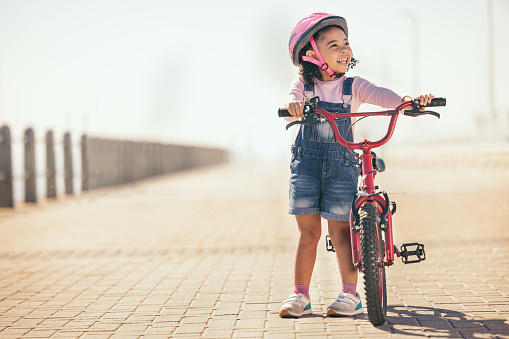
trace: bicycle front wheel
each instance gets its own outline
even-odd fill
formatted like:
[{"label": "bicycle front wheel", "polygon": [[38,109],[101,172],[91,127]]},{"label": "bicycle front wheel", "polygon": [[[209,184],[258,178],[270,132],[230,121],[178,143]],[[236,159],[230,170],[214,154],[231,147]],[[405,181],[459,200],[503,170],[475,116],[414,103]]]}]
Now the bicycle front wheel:
[{"label": "bicycle front wheel", "polygon": [[360,237],[361,244],[362,266],[364,273],[364,280],[366,300],[369,321],[375,326],[383,325],[386,320],[387,297],[386,290],[385,267],[384,262],[385,252],[383,238],[383,233],[380,227],[380,216],[377,207],[371,203],[366,203],[361,207],[359,215],[361,232]]}]

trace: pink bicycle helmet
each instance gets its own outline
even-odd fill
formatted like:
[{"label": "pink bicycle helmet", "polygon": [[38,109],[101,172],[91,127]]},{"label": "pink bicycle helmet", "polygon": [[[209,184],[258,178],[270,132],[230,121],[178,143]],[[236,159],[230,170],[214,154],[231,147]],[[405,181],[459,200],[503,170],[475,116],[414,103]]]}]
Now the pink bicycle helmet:
[{"label": "pink bicycle helmet", "polygon": [[299,53],[308,43],[311,43],[313,49],[318,58],[316,59],[305,56],[301,57],[303,61],[311,62],[319,66],[323,70],[328,72],[333,77],[340,77],[330,69],[323,59],[313,38],[314,35],[321,29],[328,26],[339,26],[345,33],[346,37],[348,37],[348,29],[346,20],[342,17],[327,13],[313,13],[300,21],[291,32],[289,43],[289,52],[292,63],[296,66],[300,66]]}]

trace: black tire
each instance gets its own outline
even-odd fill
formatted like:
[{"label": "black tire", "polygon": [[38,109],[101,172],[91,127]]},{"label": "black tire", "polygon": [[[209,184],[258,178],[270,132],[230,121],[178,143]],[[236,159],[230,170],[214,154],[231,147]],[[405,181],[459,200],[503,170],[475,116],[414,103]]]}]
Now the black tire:
[{"label": "black tire", "polygon": [[385,252],[383,248],[383,233],[380,227],[380,218],[378,210],[376,206],[370,203],[365,203],[360,210],[360,225],[361,231],[360,238],[361,242],[362,264],[364,275],[365,294],[369,321],[375,326],[379,326],[385,323],[386,319],[387,298],[384,260]]}]

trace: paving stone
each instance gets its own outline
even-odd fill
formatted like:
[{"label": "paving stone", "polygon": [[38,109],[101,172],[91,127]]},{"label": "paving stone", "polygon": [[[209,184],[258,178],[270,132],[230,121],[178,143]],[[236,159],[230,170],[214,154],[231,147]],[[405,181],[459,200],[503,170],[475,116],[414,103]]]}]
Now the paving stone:
[{"label": "paving stone", "polygon": [[51,337],[52,338],[78,338],[82,337],[85,333],[86,332],[80,331],[69,331],[62,329],[60,329],[54,333]]},{"label": "paving stone", "polygon": [[179,324],[174,330],[174,334],[193,334],[197,335],[201,334],[204,330],[205,328],[205,324],[182,324],[184,325]]},{"label": "paving stone", "polygon": [[216,329],[210,328],[206,328],[203,334],[204,337],[208,337],[208,338],[212,337],[221,338],[231,338],[233,334],[234,330],[232,329],[222,329],[220,328]]},{"label": "paving stone", "polygon": [[56,333],[56,330],[35,329],[34,329],[32,329],[24,335],[25,337],[40,338],[48,338],[54,336],[52,335]]},{"label": "paving stone", "polygon": [[295,333],[291,333],[285,332],[286,333],[273,332],[269,330],[265,335],[265,338],[268,339],[294,339],[296,338],[296,334]]},{"label": "paving stone", "polygon": [[253,319],[245,318],[247,319],[242,318],[238,320],[236,324],[236,328],[241,329],[257,329],[264,328],[265,326],[265,322],[266,322],[265,318],[259,319]]},{"label": "paving stone", "polygon": [[93,332],[85,332],[80,338],[80,339],[85,338],[87,339],[92,338],[90,339],[108,338],[110,337],[115,333],[111,332],[103,332],[99,331],[95,332],[95,331]]}]

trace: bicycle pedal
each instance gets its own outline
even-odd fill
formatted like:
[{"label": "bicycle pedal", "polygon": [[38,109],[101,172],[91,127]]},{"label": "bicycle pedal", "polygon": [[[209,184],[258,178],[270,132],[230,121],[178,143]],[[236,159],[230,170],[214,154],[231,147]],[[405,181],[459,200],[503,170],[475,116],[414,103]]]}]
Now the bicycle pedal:
[{"label": "bicycle pedal", "polygon": [[417,263],[425,260],[426,258],[424,247],[424,245],[419,243],[407,243],[402,245],[398,256],[401,256],[403,263],[408,264],[413,263]]},{"label": "bicycle pedal", "polygon": [[325,242],[326,240],[326,250],[331,252],[335,252],[335,250],[331,240],[329,236],[330,235],[326,235]]},{"label": "bicycle pedal", "polygon": [[396,212],[396,203],[395,201],[391,201],[390,204],[391,209],[391,213],[393,216]]}]

